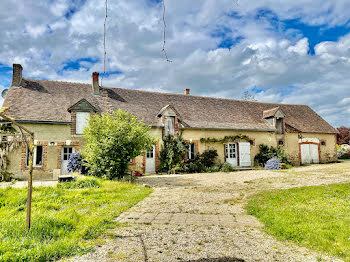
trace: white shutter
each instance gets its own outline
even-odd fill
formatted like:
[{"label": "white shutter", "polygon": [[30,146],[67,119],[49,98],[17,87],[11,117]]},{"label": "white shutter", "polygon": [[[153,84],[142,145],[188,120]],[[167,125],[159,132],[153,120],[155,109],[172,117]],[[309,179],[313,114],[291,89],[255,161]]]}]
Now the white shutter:
[{"label": "white shutter", "polygon": [[310,144],[310,148],[311,162],[313,163],[317,163],[318,165],[319,161],[319,158],[318,145],[314,144]]},{"label": "white shutter", "polygon": [[310,150],[310,144],[301,144],[301,160],[302,164],[309,164],[311,163]]},{"label": "white shutter", "polygon": [[87,126],[89,121],[90,115],[90,113],[88,112],[77,112],[76,115],[76,134],[83,134],[83,130],[85,126]]},{"label": "white shutter", "polygon": [[237,144],[239,144],[239,158],[240,166],[244,167],[248,167],[251,166],[250,146],[250,143],[248,142],[242,142]]}]

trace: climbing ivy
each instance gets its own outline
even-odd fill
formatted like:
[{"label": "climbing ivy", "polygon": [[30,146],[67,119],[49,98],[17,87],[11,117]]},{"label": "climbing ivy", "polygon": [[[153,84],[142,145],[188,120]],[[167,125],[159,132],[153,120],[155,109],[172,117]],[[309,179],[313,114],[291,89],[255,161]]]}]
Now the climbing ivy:
[{"label": "climbing ivy", "polygon": [[221,139],[213,138],[201,138],[200,141],[202,143],[226,143],[232,141],[238,140],[238,139],[247,141],[248,143],[251,139],[248,136],[240,134],[239,135],[233,136],[225,136],[225,137]]}]

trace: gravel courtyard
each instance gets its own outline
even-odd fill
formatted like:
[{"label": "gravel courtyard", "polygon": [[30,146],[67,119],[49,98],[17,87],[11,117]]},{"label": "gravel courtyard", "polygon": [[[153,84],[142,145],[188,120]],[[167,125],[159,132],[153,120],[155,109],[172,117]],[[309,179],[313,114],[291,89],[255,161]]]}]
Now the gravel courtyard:
[{"label": "gravel courtyard", "polygon": [[328,257],[287,242],[281,242],[266,234],[262,224],[252,216],[247,215],[244,206],[247,202],[249,195],[265,190],[338,183],[350,182],[350,161],[336,164],[316,165],[296,168],[286,171],[272,171],[258,170],[227,173],[213,173],[203,174],[147,176],[138,179],[136,183],[149,185],[154,188],[154,192],[147,198],[116,219],[122,225],[109,232],[95,252],[87,254],[81,257],[74,257],[70,261],[242,261],[340,261],[339,259]]}]

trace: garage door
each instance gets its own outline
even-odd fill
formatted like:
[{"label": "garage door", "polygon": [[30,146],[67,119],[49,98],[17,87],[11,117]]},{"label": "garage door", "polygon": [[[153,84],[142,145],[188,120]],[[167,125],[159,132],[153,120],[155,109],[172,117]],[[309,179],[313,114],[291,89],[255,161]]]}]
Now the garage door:
[{"label": "garage door", "polygon": [[318,152],[319,147],[318,144],[301,144],[301,162],[302,164],[306,164],[319,163],[319,150]]}]

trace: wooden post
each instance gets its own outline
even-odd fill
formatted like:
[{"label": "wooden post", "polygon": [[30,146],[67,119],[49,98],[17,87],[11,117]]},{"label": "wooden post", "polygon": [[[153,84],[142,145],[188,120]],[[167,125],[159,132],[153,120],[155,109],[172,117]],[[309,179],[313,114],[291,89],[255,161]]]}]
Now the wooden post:
[{"label": "wooden post", "polygon": [[29,232],[31,225],[31,214],[32,196],[32,189],[33,171],[33,165],[34,157],[32,145],[30,145],[31,148],[29,149],[28,147],[29,153],[29,171],[28,184],[27,203],[26,225],[26,227]]},{"label": "wooden post", "polygon": [[[29,171],[28,184],[27,205],[26,228],[29,231],[31,224],[31,214],[32,194],[32,190],[33,170],[34,154],[33,150],[34,142],[34,133],[29,130],[15,121],[15,120],[7,116],[1,111],[0,113],[0,117],[9,121],[16,126],[17,126],[22,134],[25,143],[27,147],[27,150],[29,150]],[[25,135],[24,137],[23,131],[27,132],[30,135],[31,139],[31,141],[29,145],[27,141]]]}]

